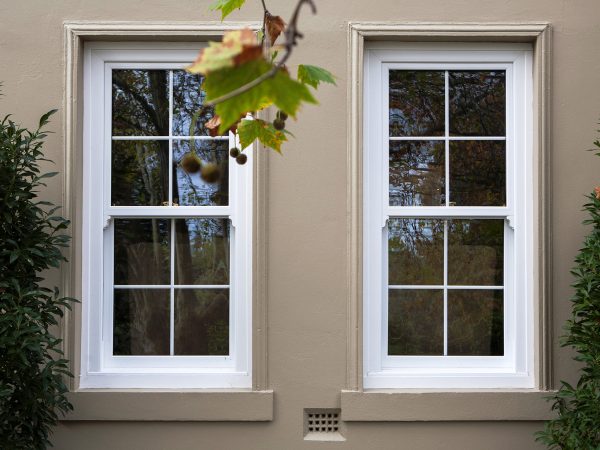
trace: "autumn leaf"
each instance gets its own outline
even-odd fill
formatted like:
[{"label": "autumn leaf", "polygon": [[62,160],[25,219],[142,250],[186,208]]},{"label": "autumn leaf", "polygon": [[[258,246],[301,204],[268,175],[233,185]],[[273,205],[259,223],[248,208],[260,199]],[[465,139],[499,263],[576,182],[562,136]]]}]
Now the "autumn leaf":
[{"label": "autumn leaf", "polygon": [[221,122],[219,117],[220,116],[216,115],[209,120],[204,124],[205,128],[209,130],[209,135],[213,137],[218,136],[219,132],[218,128]]},{"label": "autumn leaf", "polygon": [[270,40],[270,44],[273,45],[280,34],[284,31],[285,27],[285,23],[283,19],[279,16],[274,16],[268,13],[265,18],[265,27],[268,34]]},{"label": "autumn leaf", "polygon": [[240,122],[238,129],[238,133],[240,144],[243,149],[252,144],[257,139],[265,146],[273,149],[279,153],[281,153],[281,144],[288,140],[284,132],[276,130],[271,123],[258,119],[251,120],[245,119]]},{"label": "autumn leaf", "polygon": [[244,4],[246,0],[219,0],[210,6],[210,10],[214,11],[216,10],[220,10],[222,14],[221,20],[223,20],[232,12],[236,9],[241,8]]},{"label": "autumn leaf", "polygon": [[197,58],[193,64],[185,69],[191,73],[205,75],[213,71],[246,63],[246,62],[262,58],[262,47],[257,43],[256,34],[250,29],[247,28],[239,30],[235,30],[225,33],[221,42],[209,42],[208,46],[201,50]]},{"label": "autumn leaf", "polygon": [[317,66],[309,65],[298,65],[298,71],[297,76],[299,81],[305,84],[307,84],[316,89],[321,82],[329,83],[335,85],[335,77],[327,70]]},{"label": "autumn leaf", "polygon": [[[224,132],[232,125],[238,122],[240,117],[246,113],[263,109],[271,104],[275,105],[290,116],[295,117],[301,102],[312,103],[317,103],[313,96],[305,85],[291,78],[286,71],[278,70],[276,74],[248,90],[230,99],[218,103],[215,107],[216,113],[221,118],[220,133]],[[224,68],[207,74],[203,86],[206,92],[208,102],[227,94],[245,85],[272,70],[273,65],[265,60],[260,59],[233,67]]]}]

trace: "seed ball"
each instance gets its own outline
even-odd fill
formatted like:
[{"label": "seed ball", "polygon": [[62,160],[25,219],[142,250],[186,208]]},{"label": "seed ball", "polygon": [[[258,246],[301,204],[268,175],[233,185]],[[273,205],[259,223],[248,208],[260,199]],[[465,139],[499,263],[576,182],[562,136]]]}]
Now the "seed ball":
[{"label": "seed ball", "polygon": [[202,166],[200,175],[202,180],[208,183],[214,183],[218,181],[220,177],[220,170],[216,163],[207,163]]},{"label": "seed ball", "polygon": [[288,116],[284,111],[279,110],[277,113],[277,117],[284,121],[287,120]]},{"label": "seed ball", "polygon": [[276,130],[280,131],[284,129],[285,127],[285,121],[281,119],[276,119],[273,121],[273,125]]},{"label": "seed ball", "polygon": [[240,153],[236,158],[236,162],[241,165],[244,165],[247,161],[247,155],[242,153]]},{"label": "seed ball", "polygon": [[199,157],[193,152],[188,152],[182,159],[180,164],[186,173],[190,174],[194,174],[198,172],[202,168],[202,163]]},{"label": "seed ball", "polygon": [[240,154],[240,150],[237,148],[235,147],[231,149],[229,153],[232,158],[238,158],[236,157]]}]

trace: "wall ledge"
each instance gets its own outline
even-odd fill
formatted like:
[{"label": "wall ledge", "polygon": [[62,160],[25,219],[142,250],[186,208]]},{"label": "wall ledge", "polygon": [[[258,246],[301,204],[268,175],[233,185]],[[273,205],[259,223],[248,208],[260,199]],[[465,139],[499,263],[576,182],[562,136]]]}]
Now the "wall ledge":
[{"label": "wall ledge", "polygon": [[74,410],[61,420],[68,421],[272,421],[274,394],[272,390],[257,391],[245,390],[114,390],[89,389],[71,392],[67,394],[69,401],[74,405]]},{"label": "wall ledge", "polygon": [[530,421],[547,420],[554,417],[550,402],[546,399],[554,394],[554,391],[525,390],[487,390],[483,391],[465,390],[448,391],[434,390],[367,390],[363,391],[341,391],[341,404],[342,420],[347,421],[473,421]]}]

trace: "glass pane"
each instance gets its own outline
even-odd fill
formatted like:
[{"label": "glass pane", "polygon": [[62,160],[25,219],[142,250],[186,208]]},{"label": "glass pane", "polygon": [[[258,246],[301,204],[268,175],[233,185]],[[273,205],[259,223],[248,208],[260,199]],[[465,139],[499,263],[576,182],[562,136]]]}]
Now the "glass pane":
[{"label": "glass pane", "polygon": [[111,204],[114,206],[159,206],[168,200],[168,176],[169,148],[168,141],[112,141]]},{"label": "glass pane", "polygon": [[449,220],[448,225],[448,284],[453,285],[480,285],[503,286],[504,234],[504,221],[500,219],[477,219],[475,220]]},{"label": "glass pane", "polygon": [[448,355],[457,355],[502,356],[504,352],[503,331],[503,290],[448,290]]},{"label": "glass pane", "polygon": [[188,219],[175,219],[176,240],[175,253],[176,264],[175,271],[175,283],[189,285],[194,284],[225,285],[229,284],[229,258],[230,254],[229,235],[229,219],[213,219],[192,218]]},{"label": "glass pane", "polygon": [[390,136],[442,136],[445,132],[445,73],[441,71],[422,71],[390,70],[389,75],[389,130]]},{"label": "glass pane", "polygon": [[[200,89],[204,78],[200,75],[191,74],[181,70],[173,71],[173,136],[189,136],[192,118],[196,112],[198,112],[204,103],[205,97],[205,92]],[[203,125],[214,116],[214,108],[207,108],[202,115],[198,117],[194,131],[192,135],[196,136],[205,135],[209,135],[209,130]]]},{"label": "glass pane", "polygon": [[452,205],[459,206],[506,206],[506,194],[505,141],[452,141],[450,145],[450,178],[449,182],[450,196],[449,200]]},{"label": "glass pane", "polygon": [[112,131],[115,136],[131,135],[142,136],[169,136],[169,92],[168,71],[164,70],[114,69],[112,73]]},{"label": "glass pane", "polygon": [[389,285],[443,285],[443,249],[444,245],[443,228],[443,220],[425,219],[406,219],[390,218],[388,228]]},{"label": "glass pane", "polygon": [[170,284],[170,219],[147,219],[115,219],[114,224],[114,284],[121,285]]},{"label": "glass pane", "polygon": [[205,290],[193,289],[175,289],[175,316],[174,349],[176,355],[229,355],[229,291],[225,289],[209,289]]},{"label": "glass pane", "polygon": [[389,201],[391,206],[438,206],[445,203],[445,167],[444,162],[445,146],[443,142],[431,141],[390,141],[389,148]]},{"label": "glass pane", "polygon": [[427,289],[413,290],[403,290],[389,289],[388,342],[388,355],[443,355],[444,349],[444,311],[443,290],[431,290]]},{"label": "glass pane", "polygon": [[457,136],[505,136],[506,102],[505,71],[449,71],[450,122],[450,134]]},{"label": "glass pane", "polygon": [[202,161],[217,163],[221,175],[216,183],[206,183],[200,177],[200,173],[188,173],[182,168],[180,163],[183,157],[190,152],[191,145],[189,140],[173,140],[174,160],[176,164],[176,177],[173,177],[173,201],[183,206],[228,206],[228,179],[229,161],[228,152],[229,146],[228,141],[216,140],[195,140],[196,153]]},{"label": "glass pane", "polygon": [[113,355],[170,355],[170,334],[169,330],[170,316],[170,294],[169,289],[114,289],[114,296]]}]

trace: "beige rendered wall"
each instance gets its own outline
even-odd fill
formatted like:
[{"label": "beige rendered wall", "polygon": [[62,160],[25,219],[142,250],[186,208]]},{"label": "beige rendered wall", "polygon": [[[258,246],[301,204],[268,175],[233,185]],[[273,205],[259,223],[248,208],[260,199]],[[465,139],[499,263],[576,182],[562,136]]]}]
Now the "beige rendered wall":
[{"label": "beige rendered wall", "polygon": [[[306,442],[302,438],[302,412],[305,407],[339,407],[340,391],[346,384],[347,270],[346,230],[347,36],[347,21],[366,20],[485,22],[549,21],[553,26],[552,103],[552,194],[554,330],[557,336],[569,312],[570,280],[569,269],[586,230],[581,224],[583,195],[600,182],[597,176],[600,161],[584,150],[591,147],[600,111],[600,6],[596,0],[372,0],[317,0],[318,16],[303,15],[301,24],[306,36],[291,63],[307,62],[325,66],[339,77],[338,88],[326,87],[319,92],[320,107],[309,106],[290,128],[296,137],[285,147],[285,156],[269,155],[268,200],[268,361],[269,387],[275,391],[274,421],[261,423],[64,422],[53,437],[58,450],[135,449],[315,449],[319,448],[368,449],[536,449],[532,435],[542,424],[538,422],[490,422],[348,423],[344,425],[345,443]],[[65,72],[63,58],[63,20],[143,20],[180,21],[216,19],[216,14],[208,12],[209,0],[20,0],[0,0],[0,80],[4,82],[0,114],[10,113],[25,125],[34,125],[41,114],[51,108],[62,107]],[[57,133],[48,139],[47,154],[62,170],[64,159],[63,110],[50,126]],[[568,352],[557,347],[553,353],[555,379],[573,378],[574,369]],[[231,16],[232,20],[257,20],[261,17],[258,0],[248,0],[248,8]],[[288,17],[294,1],[269,0],[270,10]],[[62,188],[60,177],[51,183],[45,196],[61,203]]]}]

